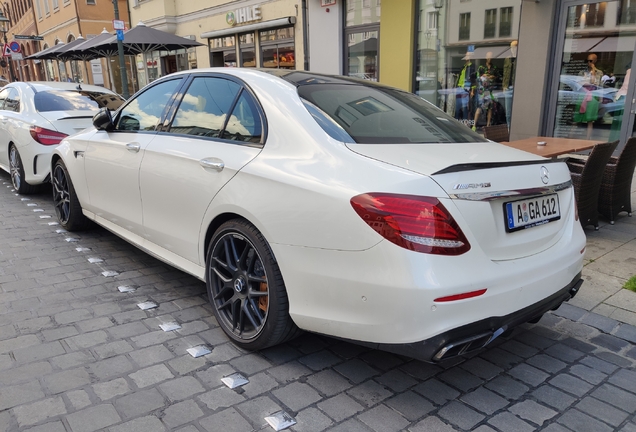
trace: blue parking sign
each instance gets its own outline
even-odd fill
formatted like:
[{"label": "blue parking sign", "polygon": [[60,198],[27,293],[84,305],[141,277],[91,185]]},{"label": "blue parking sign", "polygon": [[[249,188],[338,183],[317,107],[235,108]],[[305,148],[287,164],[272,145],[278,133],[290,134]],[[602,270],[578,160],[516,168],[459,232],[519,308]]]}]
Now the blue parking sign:
[{"label": "blue parking sign", "polygon": [[123,41],[124,39],[124,31],[122,30],[116,30],[117,38],[117,40]]}]

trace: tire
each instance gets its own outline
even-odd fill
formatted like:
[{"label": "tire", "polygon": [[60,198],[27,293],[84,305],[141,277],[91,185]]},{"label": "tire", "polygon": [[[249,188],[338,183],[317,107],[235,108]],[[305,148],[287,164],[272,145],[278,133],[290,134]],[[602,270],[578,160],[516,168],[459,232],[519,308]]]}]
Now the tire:
[{"label": "tire", "polygon": [[17,193],[22,194],[32,194],[38,191],[37,186],[30,185],[26,182],[24,168],[20,155],[15,144],[10,144],[9,155],[10,175],[13,186]]},{"label": "tire", "polygon": [[289,316],[289,305],[285,287],[281,273],[269,244],[254,226],[242,219],[235,219],[222,224],[216,231],[208,247],[206,263],[206,283],[210,302],[213,307],[217,321],[229,338],[239,347],[249,350],[258,350],[290,340],[301,333]]},{"label": "tire", "polygon": [[51,178],[54,206],[58,220],[61,226],[68,231],[79,231],[87,228],[90,223],[89,219],[84,216],[69,174],[62,160],[58,160],[54,166]]}]

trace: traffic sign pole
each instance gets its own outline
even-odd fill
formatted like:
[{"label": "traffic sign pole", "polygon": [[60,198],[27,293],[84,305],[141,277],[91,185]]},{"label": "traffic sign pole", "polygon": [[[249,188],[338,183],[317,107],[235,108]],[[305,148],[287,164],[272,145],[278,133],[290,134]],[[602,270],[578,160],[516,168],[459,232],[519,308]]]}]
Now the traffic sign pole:
[{"label": "traffic sign pole", "polygon": [[[122,96],[127,100],[130,96],[128,86],[127,72],[125,62],[124,56],[123,45],[122,41],[117,38],[118,53],[120,66],[120,71],[122,86]],[[118,0],[113,0],[114,10],[114,16],[115,20],[119,21],[119,15]]]}]

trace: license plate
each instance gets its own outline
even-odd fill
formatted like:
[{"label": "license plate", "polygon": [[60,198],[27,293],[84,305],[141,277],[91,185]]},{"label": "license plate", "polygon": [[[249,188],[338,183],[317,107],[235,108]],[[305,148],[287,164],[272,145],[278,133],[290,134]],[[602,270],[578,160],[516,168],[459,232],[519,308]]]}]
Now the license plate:
[{"label": "license plate", "polygon": [[504,203],[504,209],[506,221],[506,232],[513,232],[518,230],[525,229],[548,223],[552,221],[560,219],[560,210],[558,196],[557,194],[550,194],[521,200]]}]

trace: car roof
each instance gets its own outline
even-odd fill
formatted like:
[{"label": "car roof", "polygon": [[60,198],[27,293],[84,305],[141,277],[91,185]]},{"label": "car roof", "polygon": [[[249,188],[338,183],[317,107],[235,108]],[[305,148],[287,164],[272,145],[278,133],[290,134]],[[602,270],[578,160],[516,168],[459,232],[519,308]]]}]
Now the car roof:
[{"label": "car roof", "polygon": [[284,69],[248,68],[237,68],[213,67],[193,70],[182,71],[162,77],[162,79],[172,75],[190,74],[195,75],[209,73],[221,73],[240,77],[246,75],[257,74],[269,76],[274,76],[280,78],[296,87],[307,85],[322,84],[343,84],[369,86],[385,88],[391,87],[371,81],[352,77],[293,70]]},{"label": "car roof", "polygon": [[72,82],[58,82],[54,81],[50,82],[46,81],[34,81],[32,82],[16,82],[11,84],[14,84],[30,86],[35,92],[51,90],[83,91],[106,93],[115,93],[104,87],[80,83],[80,84]]}]

